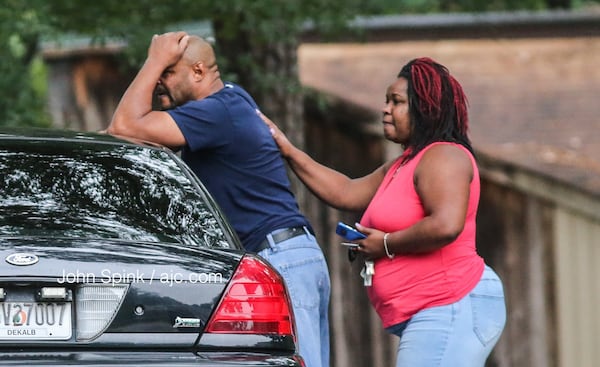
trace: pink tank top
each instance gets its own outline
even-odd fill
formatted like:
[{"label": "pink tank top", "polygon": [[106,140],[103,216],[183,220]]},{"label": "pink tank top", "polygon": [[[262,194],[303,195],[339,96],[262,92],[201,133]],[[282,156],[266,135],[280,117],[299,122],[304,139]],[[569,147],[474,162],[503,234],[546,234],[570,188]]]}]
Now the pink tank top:
[{"label": "pink tank top", "polygon": [[428,253],[416,255],[397,255],[392,259],[383,257],[375,261],[375,271],[371,287],[366,287],[370,300],[386,328],[405,321],[422,309],[454,303],[469,293],[479,281],[484,269],[483,259],[477,254],[475,245],[476,217],[480,193],[479,174],[475,160],[469,151],[459,144],[440,142],[427,146],[412,159],[402,166],[399,159],[391,166],[361,220],[362,225],[386,232],[392,232],[409,227],[424,217],[424,210],[420,199],[415,190],[413,182],[414,171],[425,152],[435,144],[450,144],[458,146],[467,152],[471,158],[474,176],[470,186],[469,202],[464,229],[455,241],[438,250]]}]

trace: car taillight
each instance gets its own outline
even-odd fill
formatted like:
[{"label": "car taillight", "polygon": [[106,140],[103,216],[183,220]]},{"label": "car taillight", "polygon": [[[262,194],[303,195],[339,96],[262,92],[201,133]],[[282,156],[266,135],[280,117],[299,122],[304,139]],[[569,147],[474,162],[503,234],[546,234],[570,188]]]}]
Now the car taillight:
[{"label": "car taillight", "polygon": [[262,260],[256,257],[245,256],[241,262],[225,292],[223,297],[215,312],[209,321],[205,330],[206,333],[266,334],[287,335],[295,336],[291,304],[282,277]]}]

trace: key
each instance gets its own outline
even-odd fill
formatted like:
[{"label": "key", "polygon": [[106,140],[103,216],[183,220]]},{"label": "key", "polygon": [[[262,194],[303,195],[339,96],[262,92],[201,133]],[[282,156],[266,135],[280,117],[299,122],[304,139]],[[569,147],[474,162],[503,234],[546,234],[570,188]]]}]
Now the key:
[{"label": "key", "polygon": [[363,268],[360,273],[361,277],[363,277],[364,281],[364,283],[363,281],[364,286],[372,286],[372,277],[375,272],[374,267],[374,261],[370,261],[366,260]]}]

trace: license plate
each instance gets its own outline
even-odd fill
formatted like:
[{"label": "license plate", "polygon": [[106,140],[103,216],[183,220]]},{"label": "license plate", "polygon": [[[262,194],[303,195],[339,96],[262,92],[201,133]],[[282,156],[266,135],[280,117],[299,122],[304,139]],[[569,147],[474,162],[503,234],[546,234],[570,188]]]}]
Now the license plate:
[{"label": "license plate", "polygon": [[2,302],[0,306],[0,340],[66,340],[71,338],[72,332],[71,302]]}]

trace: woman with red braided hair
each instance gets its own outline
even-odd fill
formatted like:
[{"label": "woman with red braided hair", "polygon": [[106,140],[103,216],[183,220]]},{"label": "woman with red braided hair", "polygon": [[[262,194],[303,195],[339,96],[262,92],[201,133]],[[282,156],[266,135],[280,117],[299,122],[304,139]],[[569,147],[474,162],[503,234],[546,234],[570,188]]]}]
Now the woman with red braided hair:
[{"label": "woman with red braided hair", "polygon": [[374,264],[371,286],[367,287],[368,295],[386,330],[400,337],[396,367],[482,367],[500,337],[506,321],[506,311],[501,280],[477,253],[475,240],[477,211],[480,192],[479,174],[473,150],[467,134],[468,126],[467,101],[461,86],[445,67],[429,58],[417,58],[406,64],[386,91],[382,123],[385,138],[403,146],[403,153],[364,177],[352,179],[315,161],[305,153],[292,145],[282,132],[268,118],[263,117],[288,164],[308,188],[323,201],[340,210],[365,211],[357,228],[368,237],[358,241],[357,251]]}]

